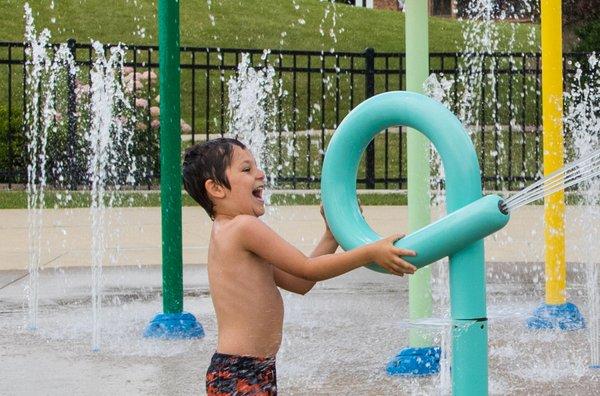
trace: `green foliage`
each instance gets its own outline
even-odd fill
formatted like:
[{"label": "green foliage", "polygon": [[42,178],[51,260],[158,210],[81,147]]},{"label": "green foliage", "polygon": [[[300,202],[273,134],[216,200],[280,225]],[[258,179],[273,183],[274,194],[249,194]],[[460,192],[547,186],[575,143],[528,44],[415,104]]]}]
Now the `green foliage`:
[{"label": "green foliage", "polygon": [[563,19],[563,23],[567,25],[579,25],[584,22],[600,19],[600,0],[562,0]]},{"label": "green foliage", "polygon": [[21,113],[11,109],[10,119],[9,120],[8,106],[4,104],[0,104],[0,170],[10,171],[10,159],[13,158],[13,174],[18,172],[22,173],[25,169],[25,165],[27,156],[27,145],[22,126],[22,117]]},{"label": "green foliage", "polygon": [[581,52],[585,52],[600,51],[600,19],[596,19],[581,26],[575,29],[575,32],[579,40],[579,41],[576,47],[576,51]]}]

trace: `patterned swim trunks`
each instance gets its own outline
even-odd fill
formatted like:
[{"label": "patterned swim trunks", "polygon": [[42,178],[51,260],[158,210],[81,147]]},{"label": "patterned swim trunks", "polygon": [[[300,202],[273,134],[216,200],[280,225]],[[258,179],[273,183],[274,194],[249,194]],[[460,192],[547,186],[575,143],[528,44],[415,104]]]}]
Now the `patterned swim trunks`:
[{"label": "patterned swim trunks", "polygon": [[275,358],[261,358],[223,354],[216,352],[213,356],[206,375],[206,389],[208,396],[276,396],[277,394]]}]

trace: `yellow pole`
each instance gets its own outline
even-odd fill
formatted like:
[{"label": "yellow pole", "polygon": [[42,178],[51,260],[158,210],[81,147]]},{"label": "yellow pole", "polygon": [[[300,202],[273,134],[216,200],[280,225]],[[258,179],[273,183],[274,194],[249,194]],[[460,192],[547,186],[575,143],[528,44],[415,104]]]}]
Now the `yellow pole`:
[{"label": "yellow pole", "polygon": [[[563,143],[563,82],[562,59],[562,23],[561,0],[541,0],[541,9],[542,83],[543,141],[543,166],[545,176],[563,167],[564,150]],[[564,215],[565,210],[564,193],[562,190],[545,198],[544,212],[545,224],[545,239],[546,305],[560,305],[566,303],[566,292],[565,234]]]}]

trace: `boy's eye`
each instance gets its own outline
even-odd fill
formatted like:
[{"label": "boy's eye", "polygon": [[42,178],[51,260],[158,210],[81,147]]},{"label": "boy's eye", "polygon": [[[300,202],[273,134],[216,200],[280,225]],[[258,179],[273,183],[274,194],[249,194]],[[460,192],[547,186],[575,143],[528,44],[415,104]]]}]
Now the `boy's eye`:
[{"label": "boy's eye", "polygon": [[245,168],[241,171],[246,172],[250,171],[250,168]]}]

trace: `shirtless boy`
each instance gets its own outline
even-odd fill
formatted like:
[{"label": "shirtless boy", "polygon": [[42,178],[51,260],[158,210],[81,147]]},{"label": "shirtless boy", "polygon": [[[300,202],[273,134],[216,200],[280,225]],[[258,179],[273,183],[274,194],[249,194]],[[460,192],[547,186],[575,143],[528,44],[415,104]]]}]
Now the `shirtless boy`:
[{"label": "shirtless boy", "polygon": [[218,344],[206,376],[206,388],[208,395],[277,395],[275,357],[282,340],[283,304],[278,287],[296,293],[305,294],[319,281],[335,277],[372,262],[379,264],[394,275],[413,274],[416,268],[400,257],[416,255],[413,251],[396,248],[392,243],[403,236],[398,234],[347,252],[334,254],[338,246],[325,221],[325,232],[309,258],[283,239],[258,218],[266,212],[262,196],[265,183],[265,174],[256,164],[252,154],[242,143],[234,139],[220,138],[190,147],[186,152],[183,172],[185,189],[206,211],[213,221],[208,254],[208,272],[211,297],[215,308],[218,326]]}]

